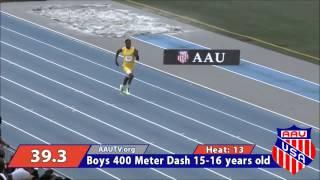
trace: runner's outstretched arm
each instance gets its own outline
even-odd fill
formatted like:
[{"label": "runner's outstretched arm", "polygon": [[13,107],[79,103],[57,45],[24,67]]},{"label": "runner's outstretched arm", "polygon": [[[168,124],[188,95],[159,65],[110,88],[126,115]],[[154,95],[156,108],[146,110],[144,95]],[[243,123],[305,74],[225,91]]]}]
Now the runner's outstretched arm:
[{"label": "runner's outstretched arm", "polygon": [[122,49],[118,49],[116,53],[115,62],[116,65],[119,66],[118,59],[119,54],[122,52]]},{"label": "runner's outstretched arm", "polygon": [[138,51],[139,50],[135,49],[135,54],[134,54],[136,58],[137,61],[139,61],[139,56]]}]

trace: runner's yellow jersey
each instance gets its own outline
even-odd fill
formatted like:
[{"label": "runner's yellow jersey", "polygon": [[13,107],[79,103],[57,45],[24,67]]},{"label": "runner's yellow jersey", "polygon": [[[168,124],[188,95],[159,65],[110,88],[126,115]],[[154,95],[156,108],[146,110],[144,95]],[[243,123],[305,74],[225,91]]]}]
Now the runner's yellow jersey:
[{"label": "runner's yellow jersey", "polygon": [[135,49],[136,48],[132,47],[129,49],[128,49],[125,47],[122,48],[123,59],[123,63],[122,65],[127,67],[129,68],[133,68],[135,64]]}]

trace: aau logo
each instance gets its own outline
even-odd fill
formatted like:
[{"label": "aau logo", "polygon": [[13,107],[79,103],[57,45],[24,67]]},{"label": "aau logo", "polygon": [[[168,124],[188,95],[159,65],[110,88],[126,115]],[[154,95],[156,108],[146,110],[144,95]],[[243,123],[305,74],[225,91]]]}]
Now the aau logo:
[{"label": "aau logo", "polygon": [[188,61],[189,57],[189,55],[187,51],[179,51],[179,53],[177,57],[177,60],[182,64],[186,63]]},{"label": "aau logo", "polygon": [[308,165],[314,160],[315,156],[315,152],[316,150],[314,145],[311,141],[311,128],[302,129],[293,125],[292,127],[285,129],[277,129],[278,138],[275,144],[272,149],[272,156],[277,164],[290,172],[294,175],[304,168],[304,167]]}]

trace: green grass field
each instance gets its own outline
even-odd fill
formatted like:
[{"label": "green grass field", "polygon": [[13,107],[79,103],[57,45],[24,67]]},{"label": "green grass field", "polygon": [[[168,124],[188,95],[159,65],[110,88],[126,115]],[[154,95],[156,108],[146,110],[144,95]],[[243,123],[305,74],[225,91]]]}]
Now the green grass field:
[{"label": "green grass field", "polygon": [[[235,37],[245,41],[247,41],[291,55],[319,64],[319,0],[133,0],[133,1],[149,5],[154,7],[198,20],[208,24],[213,25],[241,34],[253,37],[287,48],[309,55],[314,56],[316,59],[303,56],[293,53],[245,38]],[[199,27],[214,31],[220,31],[198,23]],[[182,21],[189,21],[182,18],[174,17]],[[198,24],[194,22],[188,22],[194,25]],[[162,11],[161,15],[166,15]]]}]

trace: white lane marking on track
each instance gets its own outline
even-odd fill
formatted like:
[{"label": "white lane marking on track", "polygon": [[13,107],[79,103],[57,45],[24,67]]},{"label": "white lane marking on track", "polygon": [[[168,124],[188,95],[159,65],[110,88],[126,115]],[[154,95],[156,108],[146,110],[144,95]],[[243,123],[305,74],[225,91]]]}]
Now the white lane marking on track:
[{"label": "white lane marking on track", "polygon": [[162,49],[166,49],[166,48],[159,45],[155,44],[149,42],[138,38],[139,37],[129,36],[132,38],[137,40],[151,45],[154,46],[158,47]]},{"label": "white lane marking on track", "polygon": [[[263,84],[269,85],[269,86],[277,88],[282,90],[296,95],[307,99],[315,102],[319,103],[320,101],[303,95],[287,89],[285,89],[281,87],[271,84],[255,78],[230,70],[221,66],[217,66],[211,65],[214,67],[225,70],[232,73],[236,74],[240,76],[242,76],[255,81],[259,82]],[[151,45],[154,46],[158,47],[162,49],[168,49],[163,47],[162,47],[154,43],[143,40],[137,37],[131,36],[131,38],[135,39],[140,41]],[[208,48],[206,47],[206,49],[210,49]],[[172,37],[174,37],[173,35]]]},{"label": "white lane marking on track", "polygon": [[[26,134],[46,144],[52,144],[48,142],[28,132],[12,124],[5,121],[2,121],[6,124]],[[98,170],[105,174],[106,174],[110,176],[115,179],[120,180],[120,178],[108,172],[103,170],[104,169],[96,168]],[[1,96],[1,100],[2,99],[8,102],[18,106],[19,107],[24,109],[26,110],[28,109],[15,103],[10,100],[7,99]]]},{"label": "white lane marking on track", "polygon": [[154,46],[158,47],[162,49],[168,49],[166,48],[161,46],[150,42],[144,40],[137,37],[132,36],[130,37],[137,40],[151,45]]},{"label": "white lane marking on track", "polygon": [[[211,91],[219,94],[233,99],[250,105],[261,109],[272,113],[285,118],[289,120],[295,121],[300,123],[314,128],[315,129],[320,130],[320,128],[316,126],[305,123],[283,114],[274,111],[263,107],[259,105],[255,104],[239,98],[229,95],[219,91],[200,84],[189,80],[178,76],[173,74],[154,67],[148,65],[140,62],[137,62],[140,64],[144,66],[154,70],[165,74],[170,76],[184,81],[198,86]],[[27,22],[33,25],[54,33],[59,34],[59,35],[79,43],[108,53],[114,54],[116,53],[98,46],[82,40],[76,38],[66,34],[56,31],[52,29],[35,23],[25,19],[16,16],[6,12],[0,10],[0,12],[12,17],[13,17],[21,21]]]},{"label": "white lane marking on track", "polygon": [[[71,89],[80,93],[104,104],[115,108],[121,111],[129,114],[140,119],[159,127],[164,129],[177,135],[185,138],[198,144],[203,144],[203,143],[177,132],[166,127],[149,120],[142,117],[133,113],[127,111],[123,109],[108,103],[90,95],[71,87],[59,82],[45,76],[39,73],[33,71],[29,69],[12,62],[9,62],[16,65],[21,68],[38,75],[48,80],[52,81],[70,89]],[[229,134],[227,135],[229,135],[245,142],[250,143],[248,144],[253,144],[252,142],[248,141],[236,136]],[[258,145],[257,146],[259,147],[267,151],[269,150]],[[218,131],[223,133],[225,131],[220,130],[221,131]],[[217,128],[211,127],[214,128],[216,130],[218,130]],[[269,174],[274,174],[270,172],[269,172]],[[275,175],[276,177],[279,175]],[[6,60],[7,62],[9,61],[7,60]],[[0,58],[3,59],[5,58]]]},{"label": "white lane marking on track", "polygon": [[[249,63],[265,68],[282,74],[298,79],[315,85],[320,86],[320,84],[305,79],[288,73],[283,72],[279,70],[274,69],[270,67],[269,67],[259,64],[253,62],[245,59],[241,59],[241,60],[246,62]],[[165,35],[182,41],[186,41],[185,42],[193,44],[207,49],[211,49],[210,48],[193,42],[187,40],[174,36],[173,36],[169,34],[165,34]]]},{"label": "white lane marking on track", "polygon": [[[201,106],[220,113],[225,115],[236,119],[251,125],[262,129],[271,133],[275,134],[277,133],[273,131],[263,127],[251,122],[245,120],[241,118],[236,116],[214,108],[208,105],[206,105],[204,104],[187,97],[177,94],[168,90],[155,85],[144,81],[139,79],[140,78],[135,78],[135,80],[136,80],[143,83],[155,88],[159,89],[163,91],[181,98],[190,102],[195,103]],[[83,57],[70,52],[57,47],[52,45],[33,38],[15,31],[7,28],[1,27],[2,28],[30,39],[58,50],[73,56],[76,57],[77,57],[85,61],[101,67],[109,70],[116,73],[121,75],[125,75],[125,74],[108,67],[95,62]]]},{"label": "white lane marking on track", "polygon": [[259,66],[263,68],[264,68],[280,73],[294,78],[310,83],[315,85],[320,86],[320,84],[318,84],[314,82],[304,79],[300,77],[289,74],[275,69],[259,64],[253,62],[245,59],[241,59],[241,60],[246,62],[249,63],[253,64],[257,66]]},{"label": "white lane marking on track", "polygon": [[[95,117],[85,113],[77,109],[63,103],[50,97],[43,94],[39,92],[27,87],[20,84],[14,81],[2,76],[0,76],[1,78],[10,82],[18,86],[34,93],[47,99],[65,107],[72,109],[76,112],[80,113],[80,114],[96,121],[110,127],[119,131],[125,134],[135,138],[143,142],[151,145],[170,154],[176,154],[171,151],[170,151],[144,139],[134,135],[122,129],[105,122]],[[231,179],[217,172],[211,170],[207,168],[203,168],[209,171],[226,179]],[[29,112],[34,113],[36,112],[34,112],[29,110]],[[176,178],[171,177],[170,179],[174,179]],[[3,98],[2,95],[1,98]],[[169,174],[168,177],[170,177]],[[28,110],[27,108],[26,110]]]},{"label": "white lane marking on track", "polygon": [[295,92],[281,87],[265,82],[261,80],[256,79],[254,78],[240,73],[227,69],[220,66],[215,66],[215,67],[228,71],[232,73],[237,74],[239,75],[247,78],[270,86],[273,87],[280,89],[284,91],[289,92],[296,95],[307,99],[318,103],[320,102],[319,100],[311,98]]},{"label": "white lane marking on track", "polygon": [[[34,135],[18,127],[17,126],[10,123],[4,120],[3,119],[4,124],[6,124],[24,133],[32,137],[37,140],[42,142],[46,144],[50,144],[50,143],[42,139],[41,138]],[[6,101],[8,100],[4,98],[3,99],[1,95],[1,99],[2,99]]]}]

